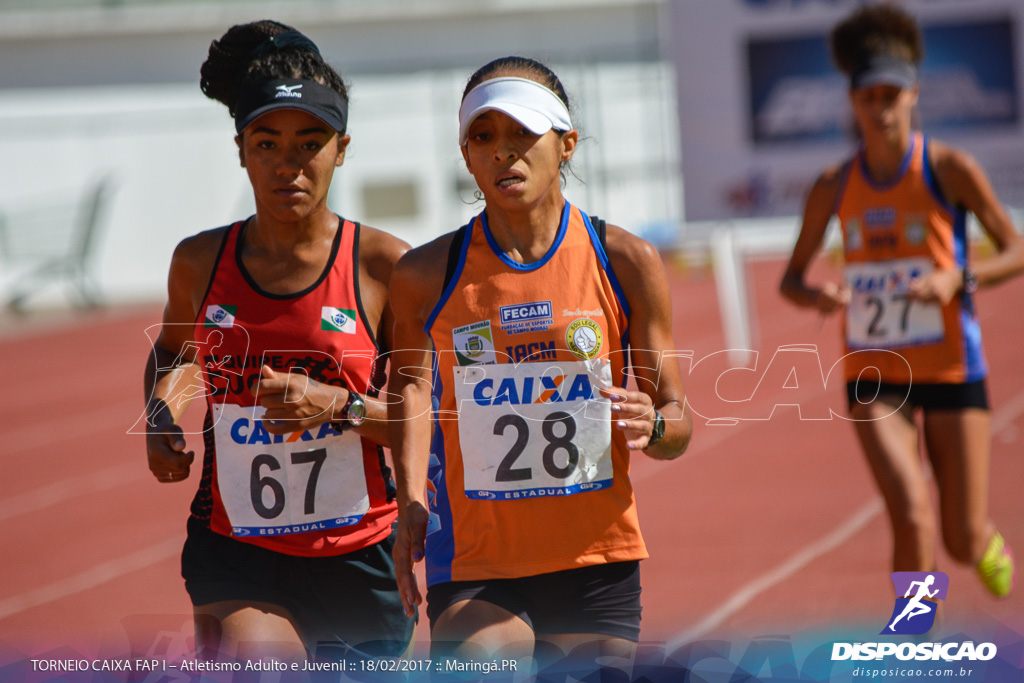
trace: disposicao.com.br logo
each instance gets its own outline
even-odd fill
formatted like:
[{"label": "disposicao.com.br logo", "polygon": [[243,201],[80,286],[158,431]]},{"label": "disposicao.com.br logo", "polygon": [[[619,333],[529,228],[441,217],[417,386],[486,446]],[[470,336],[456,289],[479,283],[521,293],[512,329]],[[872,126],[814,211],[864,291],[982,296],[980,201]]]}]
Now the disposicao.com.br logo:
[{"label": "disposicao.com.br logo", "polygon": [[[934,624],[939,600],[946,600],[950,580],[944,572],[894,572],[891,576],[896,594],[894,608],[885,628],[881,631],[879,635],[920,635],[930,630]],[[831,660],[880,660],[893,655],[899,660],[988,661],[997,655],[997,647],[992,643],[981,643],[976,645],[971,641],[958,642],[915,642],[899,643],[887,642],[833,643]]]}]

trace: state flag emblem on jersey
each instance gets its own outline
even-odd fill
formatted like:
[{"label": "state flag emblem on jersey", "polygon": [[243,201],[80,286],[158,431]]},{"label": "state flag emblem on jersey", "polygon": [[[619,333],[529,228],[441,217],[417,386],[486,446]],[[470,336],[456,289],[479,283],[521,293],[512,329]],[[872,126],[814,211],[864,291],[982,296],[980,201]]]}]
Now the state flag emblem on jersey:
[{"label": "state flag emblem on jersey", "polygon": [[204,328],[229,328],[233,327],[237,310],[237,305],[222,305],[215,304],[207,306],[204,323]]},{"label": "state flag emblem on jersey", "polygon": [[357,331],[355,311],[350,309],[343,309],[331,307],[322,307],[321,330],[340,332],[348,334],[356,334]]}]

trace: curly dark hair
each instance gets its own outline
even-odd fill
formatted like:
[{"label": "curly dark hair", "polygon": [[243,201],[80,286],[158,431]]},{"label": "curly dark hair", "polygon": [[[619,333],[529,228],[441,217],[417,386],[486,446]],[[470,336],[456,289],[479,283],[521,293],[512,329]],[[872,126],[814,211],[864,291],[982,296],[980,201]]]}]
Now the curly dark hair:
[{"label": "curly dark hair", "polygon": [[833,28],[830,37],[830,45],[833,60],[843,73],[850,75],[873,58],[879,56],[895,57],[919,65],[924,55],[924,49],[922,33],[914,17],[903,10],[891,4],[874,4],[863,6]]},{"label": "curly dark hair", "polygon": [[240,94],[252,85],[282,78],[298,78],[315,81],[336,91],[348,101],[348,86],[338,72],[324,61],[318,53],[306,45],[291,45],[260,50],[274,37],[296,29],[270,19],[232,26],[219,40],[211,42],[208,55],[200,70],[200,88],[205,95],[226,105],[234,118]]}]

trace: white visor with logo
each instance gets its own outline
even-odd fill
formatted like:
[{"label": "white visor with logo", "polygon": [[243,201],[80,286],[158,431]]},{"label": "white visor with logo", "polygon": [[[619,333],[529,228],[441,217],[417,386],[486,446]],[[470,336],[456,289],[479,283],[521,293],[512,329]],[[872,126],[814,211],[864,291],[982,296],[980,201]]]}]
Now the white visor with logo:
[{"label": "white visor with logo", "polygon": [[481,114],[490,110],[499,111],[508,115],[537,135],[541,135],[552,129],[565,132],[572,129],[569,112],[562,100],[551,90],[533,80],[515,77],[502,77],[488,80],[474,87],[464,99],[459,111],[459,145],[466,144],[469,126]]}]

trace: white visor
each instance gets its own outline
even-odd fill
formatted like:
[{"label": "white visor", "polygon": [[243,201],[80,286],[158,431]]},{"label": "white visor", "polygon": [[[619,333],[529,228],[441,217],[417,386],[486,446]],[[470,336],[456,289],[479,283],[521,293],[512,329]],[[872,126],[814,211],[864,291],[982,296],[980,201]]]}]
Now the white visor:
[{"label": "white visor", "polygon": [[474,87],[464,99],[459,111],[459,146],[466,143],[470,124],[481,114],[490,109],[503,112],[523,125],[535,134],[542,135],[553,128],[560,131],[570,131],[572,127],[568,110],[560,98],[548,88],[532,80],[515,77],[502,77],[488,80]]}]

